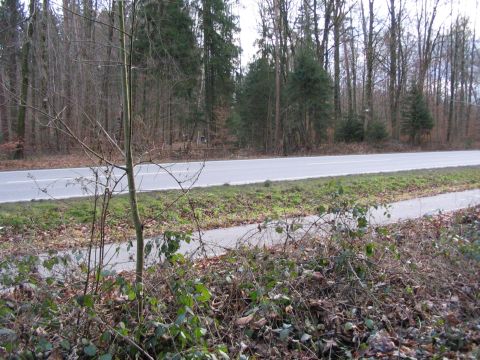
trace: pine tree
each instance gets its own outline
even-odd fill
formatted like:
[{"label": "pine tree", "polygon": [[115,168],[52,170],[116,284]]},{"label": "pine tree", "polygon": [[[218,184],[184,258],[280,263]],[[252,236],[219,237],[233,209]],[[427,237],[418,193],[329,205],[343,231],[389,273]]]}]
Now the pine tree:
[{"label": "pine tree", "polygon": [[275,78],[274,68],[267,58],[261,58],[252,62],[238,93],[238,100],[236,110],[240,117],[237,134],[241,143],[250,145],[267,150],[273,150],[269,140],[272,138],[273,127]]},{"label": "pine tree", "polygon": [[234,87],[233,74],[236,60],[239,53],[239,49],[234,43],[234,35],[238,30],[236,24],[237,19],[231,12],[231,5],[229,1],[221,0],[202,0],[202,8],[201,25],[203,32],[203,52],[205,104],[205,115],[207,131],[207,139],[211,140],[217,133],[217,123],[222,119],[217,119],[216,113],[219,108],[229,108],[232,98]]},{"label": "pine tree", "polygon": [[409,136],[412,143],[419,143],[421,140],[423,135],[427,134],[434,126],[433,118],[430,111],[429,111],[427,103],[423,93],[415,83],[409,91],[406,101],[406,107],[403,114],[403,118],[402,129],[403,133]]},{"label": "pine tree", "polygon": [[25,18],[22,3],[18,0],[5,0],[0,3],[0,66],[3,70],[0,83],[2,95],[2,101],[0,104],[0,111],[1,133],[3,141],[8,141],[11,135],[10,131],[17,117],[17,111],[18,109],[16,105],[18,93],[18,61],[20,53],[21,41],[23,37]]},{"label": "pine tree", "polygon": [[190,94],[195,85],[200,68],[199,53],[193,29],[193,21],[183,0],[175,0],[171,1],[141,2],[139,8],[138,28],[134,45],[135,62],[144,65],[153,65],[154,71],[163,78],[180,80],[180,85],[176,87],[176,92],[182,94]]},{"label": "pine tree", "polygon": [[300,141],[303,146],[312,146],[318,136],[324,134],[331,119],[331,100],[332,92],[331,81],[328,75],[314,56],[314,52],[309,48],[303,48],[297,53],[294,70],[290,75],[287,83],[289,99],[295,111],[294,118],[298,119],[296,126],[300,136]]}]

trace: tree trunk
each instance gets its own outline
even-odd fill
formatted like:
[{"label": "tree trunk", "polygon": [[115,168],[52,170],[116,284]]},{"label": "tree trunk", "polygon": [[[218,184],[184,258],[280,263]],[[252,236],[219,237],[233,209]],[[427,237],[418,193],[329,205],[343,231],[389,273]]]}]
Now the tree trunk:
[{"label": "tree trunk", "polygon": [[[141,318],[143,311],[143,279],[144,257],[144,242],[143,225],[141,221],[138,209],[134,173],[133,157],[132,150],[133,120],[131,104],[131,55],[127,50],[127,36],[125,28],[125,0],[118,1],[119,17],[120,41],[120,47],[122,66],[122,82],[123,104],[124,147],[126,172],[128,184],[128,189],[130,205],[136,236],[136,287],[138,306],[138,317]],[[133,13],[135,10],[135,5],[133,5]]]},{"label": "tree trunk", "polygon": [[9,141],[9,131],[8,114],[5,93],[5,84],[3,80],[3,75],[1,69],[0,71],[0,112],[1,134],[1,139],[3,143],[5,143]]},{"label": "tree trunk", "polygon": [[25,41],[22,50],[22,65],[21,69],[22,75],[20,102],[18,111],[17,126],[17,138],[18,142],[15,154],[15,159],[20,159],[24,158],[25,140],[25,126],[28,91],[29,79],[29,63],[30,49],[34,31],[33,25],[35,18],[35,0],[30,0],[29,7],[29,18],[27,26],[27,32]]},{"label": "tree trunk", "polygon": [[40,132],[39,140],[43,147],[44,146],[51,143],[51,139],[48,138],[48,128],[47,128],[49,120],[49,98],[48,90],[49,72],[48,47],[48,24],[49,0],[43,0],[42,5],[42,17],[41,26],[42,28],[40,33],[41,59],[42,64],[40,74],[41,72],[40,81],[40,97],[42,113],[40,116],[40,124],[39,128]]},{"label": "tree trunk", "polygon": [[355,45],[355,36],[354,38],[352,19],[350,19],[351,30],[350,39],[351,62],[352,76],[352,99],[353,105],[352,103],[354,115],[355,114],[357,114],[357,55]]},{"label": "tree trunk", "polygon": [[393,138],[398,140],[400,135],[398,130],[397,123],[398,120],[397,115],[397,109],[396,96],[395,92],[397,87],[396,85],[397,73],[397,24],[395,4],[395,0],[390,0],[390,6],[389,10],[390,16],[390,32],[389,47],[390,53],[389,76],[389,105],[390,115],[392,134]]},{"label": "tree trunk", "polygon": [[276,152],[277,154],[281,152],[283,148],[283,138],[281,122],[281,102],[280,98],[281,94],[281,79],[280,56],[280,42],[279,40],[281,32],[281,28],[280,7],[279,0],[274,0],[274,12],[275,36],[275,121],[275,138]]},{"label": "tree trunk", "polygon": [[110,88],[109,83],[110,63],[112,51],[113,43],[113,36],[115,21],[115,0],[112,0],[111,5],[111,9],[109,13],[108,43],[107,46],[106,65],[104,69],[103,77],[102,81],[103,105],[103,125],[104,129],[108,134],[109,130],[109,125],[110,111],[109,113],[110,105],[109,92]]},{"label": "tree trunk", "polygon": [[330,29],[331,17],[332,11],[334,7],[334,0],[327,0],[325,7],[325,11],[324,28],[321,46],[320,47],[320,53],[321,55],[319,59],[320,63],[326,71],[328,70],[329,62],[328,49],[328,42]]},{"label": "tree trunk", "polygon": [[474,86],[474,72],[475,64],[476,42],[476,33],[475,29],[473,33],[472,40],[470,58],[470,68],[468,90],[467,103],[468,101],[467,109],[467,113],[465,121],[465,137],[468,138],[470,137],[471,118],[472,110],[472,106]]},{"label": "tree trunk", "polygon": [[450,49],[452,58],[451,62],[450,81],[450,97],[448,117],[447,132],[446,140],[449,143],[453,140],[453,130],[454,112],[455,108],[454,103],[455,99],[456,79],[457,64],[458,42],[458,30],[456,26],[454,30],[452,27],[451,38],[451,44]]},{"label": "tree trunk", "polygon": [[[423,92],[426,75],[432,59],[432,55],[435,45],[435,40],[432,39],[433,25],[436,15],[437,7],[440,0],[435,0],[430,17],[428,19],[428,10],[426,1],[422,0],[421,15],[417,23],[418,44],[419,68],[419,74],[417,82],[420,91]],[[421,23],[423,19],[423,24]]]},{"label": "tree trunk", "polygon": [[[364,131],[366,131],[369,125],[374,117],[373,100],[373,76],[374,54],[374,36],[373,32],[374,20],[374,0],[369,0],[369,20],[368,33],[366,37],[367,41],[365,50],[366,58],[366,81],[365,92],[366,102],[364,126]],[[362,6],[363,9],[363,3]]]},{"label": "tree trunk", "polygon": [[342,30],[344,38],[343,45],[344,56],[346,76],[347,94],[348,113],[349,115],[353,115],[354,114],[353,105],[353,96],[352,81],[350,61],[349,56],[349,52],[347,47],[348,39],[346,38],[346,34],[345,29],[343,23],[342,26]]},{"label": "tree trunk", "polygon": [[334,81],[334,113],[335,123],[338,123],[339,119],[341,119],[341,110],[340,87],[340,28],[342,20],[341,7],[341,0],[335,0],[334,17]]}]

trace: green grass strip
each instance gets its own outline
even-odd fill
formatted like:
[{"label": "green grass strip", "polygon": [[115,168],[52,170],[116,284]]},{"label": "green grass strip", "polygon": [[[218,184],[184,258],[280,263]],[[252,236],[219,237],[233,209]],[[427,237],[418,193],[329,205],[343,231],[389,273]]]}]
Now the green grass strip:
[{"label": "green grass strip", "polygon": [[[147,235],[159,234],[166,230],[185,230],[194,228],[195,220],[192,215],[191,204],[195,209],[195,214],[203,228],[215,228],[278,217],[313,214],[322,202],[327,201],[332,191],[341,183],[345,194],[363,202],[387,202],[414,197],[475,188],[480,188],[480,167],[465,167],[433,170],[411,171],[385,174],[363,175],[278,182],[267,182],[259,184],[236,186],[227,185],[208,188],[191,189],[187,197],[182,197],[175,202],[179,195],[180,191],[163,191],[139,194],[139,205]],[[52,238],[61,229],[85,226],[91,222],[93,203],[92,199],[85,198],[57,201],[41,201],[0,205],[0,226],[4,227],[0,236],[5,236],[5,228],[10,236],[17,234],[32,237],[40,232],[48,232]],[[122,232],[127,234],[130,223],[130,215],[127,197],[122,195],[112,198],[107,222],[112,238]]]}]

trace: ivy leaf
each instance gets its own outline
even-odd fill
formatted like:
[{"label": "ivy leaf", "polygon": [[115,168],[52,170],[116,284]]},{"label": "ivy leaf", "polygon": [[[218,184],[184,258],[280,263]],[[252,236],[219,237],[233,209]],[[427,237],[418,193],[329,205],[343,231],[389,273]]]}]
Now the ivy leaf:
[{"label": "ivy leaf", "polygon": [[102,360],[110,360],[112,359],[112,355],[109,353],[105,353],[107,354],[104,354],[98,357],[100,358],[97,359]]},{"label": "ivy leaf", "polygon": [[92,357],[96,355],[97,351],[97,349],[95,345],[91,344],[85,347],[84,348],[84,353],[88,356]]},{"label": "ivy leaf", "polygon": [[352,330],[354,326],[351,322],[348,322],[344,324],[344,330],[348,332],[348,331]]},{"label": "ivy leaf", "polygon": [[301,338],[300,340],[303,344],[304,343],[310,340],[313,337],[310,334],[304,333]]},{"label": "ivy leaf", "polygon": [[144,254],[144,256],[147,257],[150,255],[152,248],[152,244],[153,243],[149,242],[145,245]]},{"label": "ivy leaf", "polygon": [[203,303],[210,301],[211,295],[209,291],[205,286],[205,285],[200,283],[195,285],[196,291],[198,293],[197,298],[197,300]]},{"label": "ivy leaf", "polygon": [[218,352],[222,359],[226,360],[230,360],[230,358],[227,353],[222,350],[219,349]]},{"label": "ivy leaf", "polygon": [[365,245],[365,247],[366,255],[370,257],[374,255],[374,243],[369,243]]},{"label": "ivy leaf", "polygon": [[63,339],[62,341],[61,339],[60,346],[67,351],[69,351],[71,347],[69,341],[65,339]]},{"label": "ivy leaf", "polygon": [[128,300],[132,301],[136,299],[136,294],[134,290],[132,289],[131,288],[128,292]]},{"label": "ivy leaf", "polygon": [[93,308],[94,304],[93,296],[88,294],[86,295],[84,295],[78,296],[76,300],[79,305],[83,307]]}]

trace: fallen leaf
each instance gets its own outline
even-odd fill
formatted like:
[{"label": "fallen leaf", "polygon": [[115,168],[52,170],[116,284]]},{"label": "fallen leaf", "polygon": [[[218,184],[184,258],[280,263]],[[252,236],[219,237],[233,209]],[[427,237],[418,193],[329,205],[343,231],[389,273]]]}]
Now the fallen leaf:
[{"label": "fallen leaf", "polygon": [[386,353],[393,351],[396,347],[392,340],[391,340],[389,335],[386,330],[381,330],[375,334],[371,335],[367,341],[370,346],[375,352]]},{"label": "fallen leaf", "polygon": [[252,327],[256,329],[259,329],[263,327],[267,322],[268,321],[264,318],[262,318],[252,324]]},{"label": "fallen leaf", "polygon": [[255,315],[251,314],[250,315],[243,317],[239,318],[235,321],[236,325],[241,326],[245,326],[247,325],[253,320],[254,316]]}]

